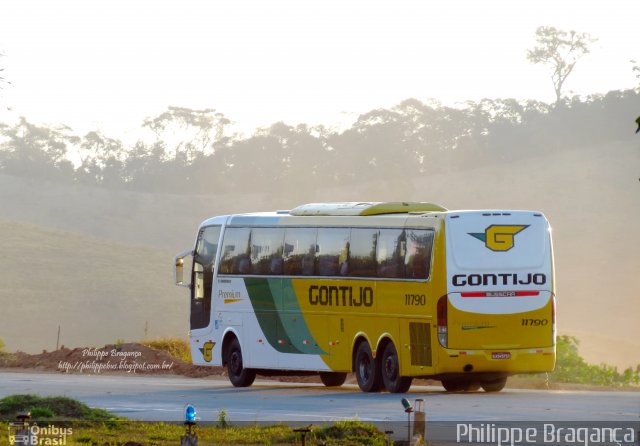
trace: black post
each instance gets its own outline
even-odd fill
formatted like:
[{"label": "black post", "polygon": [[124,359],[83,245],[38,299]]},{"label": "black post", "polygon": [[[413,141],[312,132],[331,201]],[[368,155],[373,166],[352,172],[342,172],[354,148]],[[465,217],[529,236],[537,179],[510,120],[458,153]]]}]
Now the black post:
[{"label": "black post", "polygon": [[198,446],[198,437],[196,433],[195,434],[195,430],[196,422],[186,421],[184,423],[186,432],[184,436],[181,437],[181,442],[180,446]]},{"label": "black post", "polygon": [[311,432],[311,429],[309,428],[298,428],[293,430],[295,431],[293,432],[300,433],[301,433],[301,442],[302,446],[306,446],[306,435]]}]

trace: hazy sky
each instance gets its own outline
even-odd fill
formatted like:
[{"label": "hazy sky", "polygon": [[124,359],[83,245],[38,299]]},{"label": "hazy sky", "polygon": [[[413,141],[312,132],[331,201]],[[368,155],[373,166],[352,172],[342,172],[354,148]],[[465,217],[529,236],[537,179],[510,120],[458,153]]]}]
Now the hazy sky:
[{"label": "hazy sky", "polygon": [[640,58],[640,3],[636,1],[520,0],[377,1],[373,0],[210,0],[206,1],[142,0],[4,0],[0,14],[0,66],[12,84],[0,91],[0,120],[23,115],[35,122],[66,123],[79,132],[100,128],[114,137],[124,137],[126,132],[139,127],[144,117],[158,114],[169,105],[218,109],[246,130],[278,121],[334,124],[349,121],[360,113],[379,107],[389,107],[410,96],[425,101],[432,97],[447,104],[483,98],[512,97],[551,101],[555,98],[547,69],[527,63],[525,50],[533,45],[536,26],[545,25],[588,32],[599,39],[566,84],[566,89],[582,95],[638,86],[629,59]]}]

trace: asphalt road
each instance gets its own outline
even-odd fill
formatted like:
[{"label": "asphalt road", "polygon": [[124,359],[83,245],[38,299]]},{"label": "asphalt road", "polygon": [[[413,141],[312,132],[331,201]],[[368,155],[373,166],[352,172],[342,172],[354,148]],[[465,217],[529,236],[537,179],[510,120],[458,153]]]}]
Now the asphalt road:
[{"label": "asphalt road", "polygon": [[441,387],[427,387],[413,386],[410,392],[404,395],[384,393],[364,394],[355,385],[346,385],[340,388],[328,388],[315,384],[296,384],[257,380],[252,387],[240,389],[233,388],[226,379],[198,379],[170,376],[133,376],[54,374],[0,372],[0,397],[12,394],[64,395],[78,399],[93,407],[101,407],[121,416],[148,421],[181,421],[185,404],[190,403],[197,408],[199,417],[204,421],[216,421],[220,410],[224,409],[231,422],[295,422],[314,423],[356,418],[365,421],[397,423],[407,420],[400,401],[404,396],[413,402],[416,398],[423,398],[428,421],[492,422],[509,420],[564,421],[640,421],[640,392],[598,391],[558,391],[506,389],[499,393],[445,393]]}]

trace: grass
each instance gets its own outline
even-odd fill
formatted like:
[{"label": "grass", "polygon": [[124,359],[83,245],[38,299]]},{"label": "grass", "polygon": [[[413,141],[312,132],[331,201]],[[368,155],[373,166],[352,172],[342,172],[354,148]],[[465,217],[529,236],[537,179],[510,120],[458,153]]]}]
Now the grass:
[{"label": "grass", "polygon": [[[68,424],[72,431],[72,435],[68,436],[66,445],[96,445],[121,446],[128,442],[148,446],[174,446],[180,444],[180,437],[185,434],[185,428],[180,424],[157,422],[151,423],[123,420],[115,422]],[[300,434],[294,432],[292,427],[284,425],[263,426],[259,425],[231,426],[225,428],[210,426],[197,426],[196,431],[200,445],[301,445]],[[356,421],[343,421],[329,426],[311,426],[311,431],[306,438],[307,444],[323,444],[334,446],[385,446],[385,435],[372,425]],[[0,423],[0,432],[6,432],[8,427],[6,423]]]},{"label": "grass", "polygon": [[583,384],[609,386],[618,387],[640,385],[640,363],[635,369],[631,368],[627,368],[622,372],[618,372],[617,368],[604,364],[597,365],[589,364],[578,353],[579,341],[574,337],[565,335],[557,337],[557,357],[556,368],[554,372],[548,375],[550,382]]},{"label": "grass", "polygon": [[9,420],[13,420],[18,412],[31,412],[33,421],[66,420],[99,421],[110,421],[115,419],[116,417],[101,409],[94,409],[76,400],[65,397],[43,397],[35,395],[22,394],[24,395],[14,395],[8,396],[0,400],[0,419]]},{"label": "grass", "polygon": [[[0,400],[0,419],[7,421],[0,423],[0,432],[7,432],[9,427],[8,422],[14,420],[17,412],[30,411],[35,422],[41,427],[52,425],[61,428],[71,429],[72,433],[66,438],[66,445],[107,445],[120,446],[128,442],[144,445],[165,446],[174,446],[180,443],[180,437],[185,434],[185,427],[179,423],[143,422],[118,418],[101,409],[93,409],[78,401],[64,397],[42,397],[34,395],[11,395]],[[233,426],[224,415],[225,422],[198,426],[196,430],[200,445],[285,445],[300,444],[299,434],[293,431],[292,427],[280,424],[271,426],[253,425]],[[385,444],[385,436],[373,425],[356,421],[343,421],[327,426],[311,426],[311,432],[307,437],[308,444],[318,444],[354,446],[381,446]]]},{"label": "grass", "polygon": [[556,351],[556,366],[553,372],[541,374],[519,375],[514,376],[509,379],[509,386],[516,388],[549,389],[566,389],[573,385],[586,386],[594,389],[601,388],[619,388],[627,390],[640,390],[640,364],[634,369],[630,367],[621,372],[615,367],[604,364],[596,365],[587,363],[585,359],[579,354],[579,340],[572,336],[557,336]]},{"label": "grass", "polygon": [[0,338],[0,366],[4,366],[5,365],[13,359],[13,355],[7,352],[6,352],[5,348],[6,346],[2,338]]},{"label": "grass", "polygon": [[175,358],[190,364],[192,360],[191,357],[189,342],[183,339],[169,337],[167,338],[161,338],[143,341],[142,344],[153,349],[166,352]]},{"label": "grass", "polygon": [[386,445],[385,436],[373,425],[352,420],[347,420],[338,422],[330,426],[322,427],[315,433],[315,437],[323,443],[329,445],[335,444],[346,445],[367,445],[371,446]]}]

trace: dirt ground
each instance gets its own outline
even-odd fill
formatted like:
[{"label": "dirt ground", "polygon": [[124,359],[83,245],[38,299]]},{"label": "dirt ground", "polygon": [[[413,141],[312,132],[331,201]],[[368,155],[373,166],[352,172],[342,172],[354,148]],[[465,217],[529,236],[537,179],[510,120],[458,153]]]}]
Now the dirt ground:
[{"label": "dirt ground", "polygon": [[0,358],[0,367],[11,369],[25,369],[66,373],[79,373],[94,374],[101,373],[172,374],[193,377],[201,377],[213,375],[224,375],[224,370],[219,367],[203,367],[191,365],[173,357],[166,352],[152,349],[139,343],[126,343],[115,345],[106,345],[101,348],[75,348],[71,349],[63,347],[58,350],[49,352],[45,350],[38,354],[30,354],[22,352],[7,354]]},{"label": "dirt ground", "polygon": [[[52,352],[44,351],[37,354],[31,354],[20,352],[0,356],[0,367],[9,370],[25,370],[66,373],[107,374],[180,375],[190,377],[226,376],[226,369],[222,367],[208,366],[197,366],[182,361],[163,351],[153,349],[138,343],[125,343],[116,345],[106,345],[101,348],[75,348],[71,349],[64,347]],[[276,380],[291,382],[321,382],[318,376],[290,376],[288,377],[272,377]]]}]

